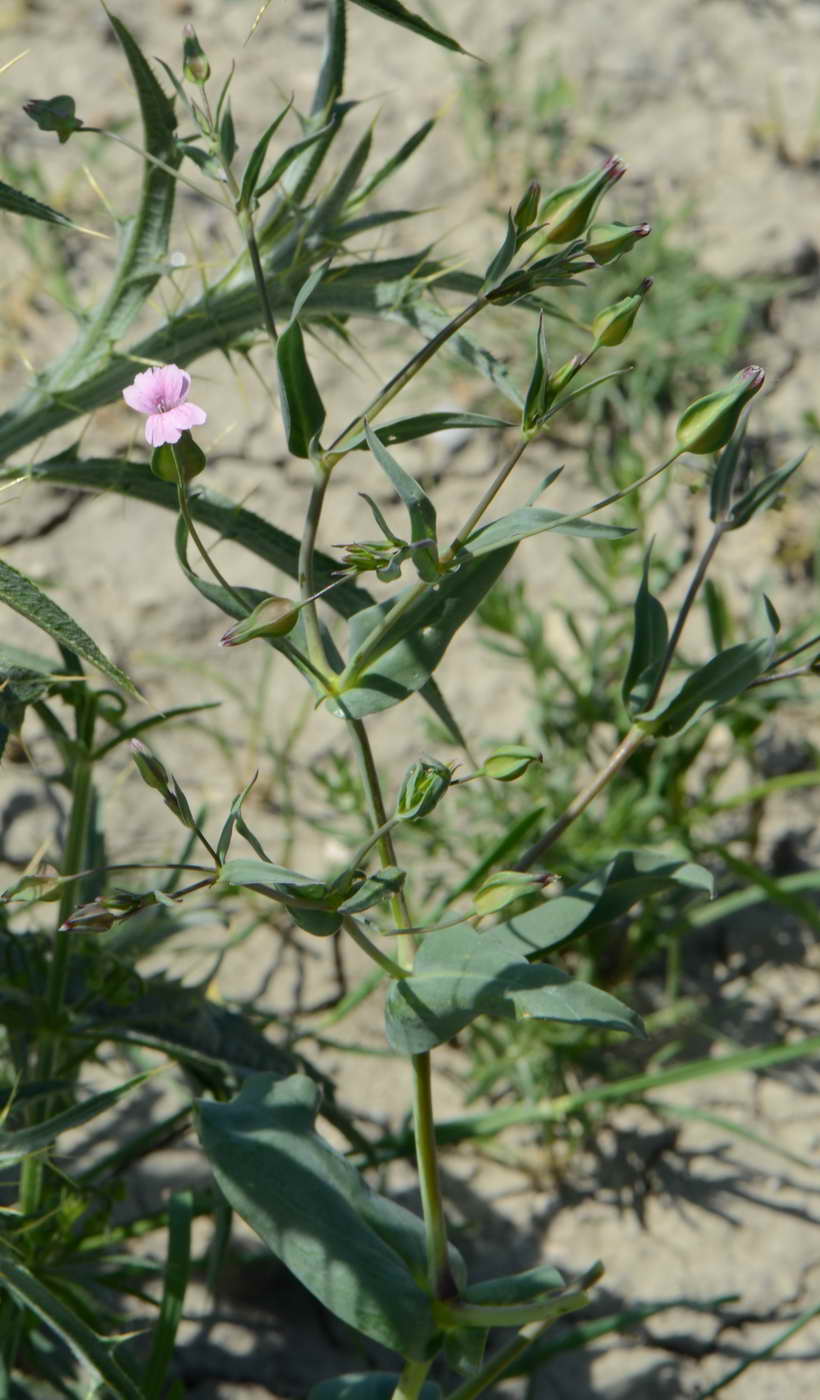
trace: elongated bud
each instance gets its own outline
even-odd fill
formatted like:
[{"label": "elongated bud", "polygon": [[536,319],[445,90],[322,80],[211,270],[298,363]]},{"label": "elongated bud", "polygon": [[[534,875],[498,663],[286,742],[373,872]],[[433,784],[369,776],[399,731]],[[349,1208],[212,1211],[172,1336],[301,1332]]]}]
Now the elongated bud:
[{"label": "elongated bud", "polygon": [[450,785],[452,773],[449,767],[433,759],[417,761],[409,768],[402,783],[394,815],[400,820],[411,821],[428,814],[442,798]]},{"label": "elongated bud", "polygon": [[231,647],[241,645],[258,637],[278,637],[287,635],[294,627],[298,619],[299,605],[283,597],[270,596],[259,604],[248,617],[237,622],[224,633],[220,640],[222,646]]},{"label": "elongated bud", "polygon": [[541,196],[541,185],[536,181],[532,181],[516,208],[513,215],[513,221],[516,229],[519,233],[523,233],[532,226],[536,219]]},{"label": "elongated bud", "polygon": [[645,278],[635,293],[604,309],[594,318],[591,327],[597,345],[612,346],[618,345],[624,340],[631,329],[644,298],[653,284],[651,278]]},{"label": "elongated bud", "polygon": [[707,454],[718,451],[725,446],[733,434],[743,407],[758,391],[764,382],[765,372],[761,367],[750,365],[740,371],[726,388],[703,397],[689,406],[679,420],[676,434],[679,445],[686,450],[695,454]]},{"label": "elongated bud", "polygon": [[177,462],[183,481],[188,482],[203,471],[206,465],[206,455],[194,440],[189,430],[184,430],[176,444],[165,443],[153,450],[150,463],[151,473],[163,480],[176,483],[177,479]]},{"label": "elongated bud", "polygon": [[186,23],[183,29],[183,75],[191,83],[201,86],[205,84],[210,76],[210,66],[207,58],[199,43],[196,33],[192,24]]},{"label": "elongated bud", "polygon": [[611,262],[630,250],[638,240],[651,234],[651,225],[646,222],[631,226],[618,222],[598,224],[588,230],[585,252],[598,264],[603,265]]},{"label": "elongated bud", "polygon": [[553,881],[555,877],[551,873],[537,874],[512,870],[502,870],[491,875],[473,895],[473,902],[477,913],[483,915],[496,912],[525,895],[540,892],[545,886]]},{"label": "elongated bud", "polygon": [[107,931],[112,927],[115,921],[115,914],[100,901],[93,902],[79,907],[72,912],[60,927],[61,932],[77,931],[86,932]]},{"label": "elongated bud", "polygon": [[170,792],[170,781],[169,774],[159,759],[139,739],[132,739],[129,745],[132,757],[142,778],[146,784],[161,793],[165,798]]},{"label": "elongated bud", "polygon": [[497,749],[484,762],[482,770],[485,775],[496,780],[507,782],[512,781],[523,775],[532,764],[543,761],[539,751],[529,746],[514,744],[507,744]]},{"label": "elongated bud", "polygon": [[610,157],[603,165],[572,184],[563,187],[547,198],[541,208],[539,218],[548,225],[543,234],[543,243],[564,243],[580,236],[586,228],[600,199],[607,189],[623,176],[626,170],[625,164],[618,157]]}]

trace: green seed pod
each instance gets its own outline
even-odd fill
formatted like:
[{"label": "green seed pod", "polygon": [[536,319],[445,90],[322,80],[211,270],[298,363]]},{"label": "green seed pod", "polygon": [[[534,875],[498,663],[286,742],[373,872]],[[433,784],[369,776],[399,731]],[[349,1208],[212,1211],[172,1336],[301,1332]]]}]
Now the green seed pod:
[{"label": "green seed pod", "polygon": [[247,617],[234,623],[221,637],[220,644],[227,647],[237,646],[259,637],[282,637],[292,631],[298,619],[299,605],[288,599],[276,596],[270,596],[262,601]]},{"label": "green seed pod", "polygon": [[532,764],[542,761],[542,755],[535,749],[526,745],[508,744],[497,749],[484,762],[482,772],[487,776],[497,780],[506,782],[513,781],[524,774]]},{"label": "green seed pod", "polygon": [[210,76],[210,66],[207,58],[199,43],[194,27],[190,23],[186,23],[183,30],[183,74],[186,80],[199,86],[204,86]]},{"label": "green seed pod", "polygon": [[652,286],[652,278],[645,278],[635,293],[604,309],[596,315],[591,326],[592,333],[595,337],[596,345],[613,346],[620,344],[626,337],[631,329],[644,298]]},{"label": "green seed pod", "polygon": [[592,226],[588,232],[585,251],[598,265],[608,264],[632,249],[636,241],[649,235],[652,227],[646,222],[631,226],[616,222]]},{"label": "green seed pod", "polygon": [[115,921],[115,914],[100,901],[93,902],[79,907],[72,912],[60,927],[60,931],[68,932],[73,931],[86,932],[107,931],[112,927]]},{"label": "green seed pod", "polygon": [[567,242],[583,234],[600,199],[607,189],[623,176],[627,167],[618,157],[611,157],[603,165],[572,184],[563,187],[547,198],[540,210],[539,220],[547,224],[542,241],[547,244]]},{"label": "green seed pod", "polygon": [[452,778],[452,773],[449,767],[433,759],[417,761],[409,768],[402,783],[395,809],[396,819],[408,821],[415,820],[429,813],[443,797],[449,786]]},{"label": "green seed pod", "polygon": [[695,454],[705,455],[721,450],[732,436],[742,409],[758,391],[764,382],[765,372],[760,366],[750,365],[740,371],[726,388],[703,397],[689,406],[679,420],[676,433],[678,444],[684,449]]}]

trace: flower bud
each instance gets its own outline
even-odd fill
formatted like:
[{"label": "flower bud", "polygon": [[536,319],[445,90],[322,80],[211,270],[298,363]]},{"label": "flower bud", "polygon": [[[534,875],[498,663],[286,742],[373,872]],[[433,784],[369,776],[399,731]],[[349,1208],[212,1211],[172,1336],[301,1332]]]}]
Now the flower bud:
[{"label": "flower bud", "polygon": [[449,787],[452,777],[451,768],[433,759],[426,759],[414,763],[408,770],[402,783],[395,811],[396,818],[400,820],[414,820],[428,814],[438,803]]},{"label": "flower bud", "polygon": [[186,23],[183,30],[183,74],[186,80],[196,85],[203,86],[210,76],[210,66],[206,56],[199,43],[196,33],[192,24]]},{"label": "flower bud", "polygon": [[635,293],[602,310],[592,321],[591,330],[596,340],[596,345],[613,346],[621,344],[631,329],[638,311],[644,298],[652,286],[652,278],[645,278]]},{"label": "flower bud", "polygon": [[542,241],[546,243],[564,243],[580,236],[586,228],[600,199],[607,189],[623,176],[627,167],[618,157],[610,157],[603,165],[572,184],[563,187],[550,196],[541,207],[539,219],[547,224]]},{"label": "flower bud", "polygon": [[533,894],[540,891],[556,877],[549,873],[540,874],[511,870],[503,870],[493,873],[473,895],[473,902],[477,913],[481,915],[495,913],[525,895]]},{"label": "flower bud", "polygon": [[526,745],[507,744],[494,751],[484,762],[482,770],[485,775],[497,780],[506,782],[513,781],[524,774],[533,763],[542,762],[542,755],[535,749]]},{"label": "flower bud", "polygon": [[73,931],[88,932],[107,931],[112,927],[115,921],[115,914],[100,901],[98,900],[79,907],[71,913],[60,927],[60,932],[69,932]]},{"label": "flower bud", "polygon": [[159,792],[165,797],[170,791],[170,779],[166,769],[159,759],[139,739],[132,739],[129,745],[132,757],[145,783]]},{"label": "flower bud", "polygon": [[538,213],[538,208],[541,197],[541,185],[536,181],[532,181],[513,213],[513,220],[516,230],[520,233],[526,232],[535,221]]},{"label": "flower bud", "polygon": [[695,454],[707,454],[718,451],[726,445],[735,430],[741,410],[758,391],[764,382],[765,372],[761,367],[750,365],[740,371],[726,388],[703,397],[689,406],[679,420],[676,435],[680,447]]},{"label": "flower bud", "polygon": [[631,249],[636,241],[649,235],[652,227],[646,222],[631,226],[616,222],[594,226],[588,231],[585,251],[597,264],[603,265],[613,261]]},{"label": "flower bud", "polygon": [[228,647],[237,646],[259,637],[279,637],[287,635],[294,627],[298,619],[299,605],[286,598],[271,596],[262,601],[247,617],[236,622],[221,636],[220,645]]}]

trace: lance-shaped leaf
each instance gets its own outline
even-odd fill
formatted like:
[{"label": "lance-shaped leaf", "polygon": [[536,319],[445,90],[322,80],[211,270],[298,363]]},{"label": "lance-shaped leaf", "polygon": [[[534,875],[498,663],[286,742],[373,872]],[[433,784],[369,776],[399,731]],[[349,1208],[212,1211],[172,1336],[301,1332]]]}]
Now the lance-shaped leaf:
[{"label": "lance-shaped leaf", "polygon": [[518,245],[518,231],[511,212],[508,212],[505,236],[503,241],[487,268],[482,285],[482,292],[486,293],[493,290],[501,281],[517,251]]},{"label": "lance-shaped leaf", "polygon": [[384,19],[401,26],[420,36],[438,44],[452,51],[467,54],[458,42],[410,10],[398,0],[354,0],[355,3]]},{"label": "lance-shaped leaf", "polygon": [[[515,426],[506,420],[480,414],[443,411],[412,416],[371,427],[372,434],[385,446],[416,440],[429,435],[444,431],[465,429],[470,430],[484,428],[503,429]],[[367,447],[366,433],[362,432],[346,442],[346,450]]]},{"label": "lance-shaped leaf", "polygon": [[507,936],[502,926],[479,933],[464,924],[429,935],[421,945],[411,976],[392,982],[386,1004],[386,1033],[393,1048],[403,1054],[421,1054],[450,1039],[482,1013],[513,1019],[528,1018],[546,1019],[644,1034],[640,1017],[613,997],[545,963],[530,963],[520,953],[516,940]]},{"label": "lance-shaped leaf", "polygon": [[4,562],[0,560],[0,600],[54,638],[61,645],[76,653],[133,696],[139,696],[136,688],[127,676],[103,654],[97,645],[78,623],[30,580]]},{"label": "lance-shaped leaf", "polygon": [[289,449],[293,456],[309,459],[311,444],[321,432],[325,419],[325,409],[306,356],[302,332],[298,321],[292,321],[283,331],[277,343],[277,364],[282,415]]},{"label": "lance-shaped leaf", "polygon": [[87,233],[94,232],[78,225],[67,216],[0,180],[0,210],[56,224]]},{"label": "lance-shaped leaf", "polygon": [[477,529],[466,542],[462,552],[476,558],[500,548],[547,531],[574,537],[600,539],[620,539],[632,533],[630,529],[613,525],[606,525],[584,519],[574,519],[563,513],[536,507],[522,507]]},{"label": "lance-shaped leaf", "polygon": [[578,936],[611,923],[622,916],[639,901],[676,887],[706,894],[711,897],[713,893],[713,876],[705,867],[658,852],[648,851],[623,851],[604,866],[555,897],[525,913],[507,920],[499,927],[509,939],[514,940],[520,952],[531,957],[564,944]]},{"label": "lance-shaped leaf", "polygon": [[778,471],[772,473],[745,493],[729,510],[729,529],[735,529],[740,527],[771,502],[777,495],[786,482],[802,463],[806,455],[805,451]]},{"label": "lance-shaped leaf", "polygon": [[391,482],[407,510],[411,528],[411,542],[418,546],[428,546],[415,549],[412,554],[413,562],[421,578],[429,582],[436,582],[439,578],[437,542],[437,516],[433,503],[418,482],[404,470],[365,421],[365,435],[371,451]]},{"label": "lance-shaped leaf", "polygon": [[649,577],[651,546],[646,555],[641,582],[634,606],[634,632],[632,650],[622,689],[623,701],[630,715],[639,714],[653,698],[664,663],[668,641],[668,625],[665,611],[660,601],[649,590]]},{"label": "lance-shaped leaf", "polygon": [[115,1105],[120,1099],[145,1082],[151,1072],[146,1072],[133,1077],[111,1090],[103,1091],[31,1127],[10,1131],[0,1128],[0,1168],[5,1169],[22,1161],[32,1154],[50,1147],[62,1133],[72,1130],[97,1117]]},{"label": "lance-shaped leaf", "polygon": [[257,192],[262,165],[265,159],[270,141],[292,106],[292,98],[269,125],[257,142],[250,156],[243,174],[240,196],[240,205],[244,208],[249,208]]},{"label": "lance-shaped leaf", "polygon": [[641,724],[651,727],[651,733],[664,737],[681,732],[711,708],[728,701],[741,693],[766,670],[774,654],[774,633],[753,642],[739,644],[724,651],[689,676],[676,693],[640,716]]},{"label": "lance-shaped leaf", "polygon": [[300,1074],[278,1082],[262,1075],[249,1078],[231,1103],[201,1101],[198,1106],[199,1134],[219,1185],[232,1206],[297,1278],[335,1315],[368,1336],[412,1359],[423,1359],[436,1329],[430,1296],[423,1289],[427,1263],[423,1221],[368,1188],[354,1167],[315,1133],[314,1122],[320,1094],[315,1083]]},{"label": "lance-shaped leaf", "polygon": [[382,634],[377,645],[371,639],[405,595],[403,590],[393,599],[364,610],[351,619],[349,641],[350,659],[345,687],[328,706],[333,714],[356,718],[390,708],[427,684],[456,632],[472,613],[503,570],[512,553],[511,549],[495,551],[483,559],[473,560],[445,576],[434,592],[431,588]]},{"label": "lance-shaped leaf", "polygon": [[118,1400],[144,1400],[143,1389],[138,1387],[113,1356],[113,1346],[117,1339],[110,1339],[99,1336],[93,1329],[23,1265],[14,1260],[4,1252],[0,1250],[0,1280],[20,1304],[38,1316],[42,1322],[66,1344],[82,1364],[88,1366]]}]

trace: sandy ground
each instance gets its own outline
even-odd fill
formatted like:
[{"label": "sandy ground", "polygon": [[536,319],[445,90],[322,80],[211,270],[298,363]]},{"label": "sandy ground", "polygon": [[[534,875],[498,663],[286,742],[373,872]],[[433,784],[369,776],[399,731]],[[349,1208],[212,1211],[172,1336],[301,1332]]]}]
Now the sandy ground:
[{"label": "sandy ground", "polygon": [[[773,392],[760,409],[761,422],[786,455],[805,411],[816,409],[820,332],[814,277],[818,220],[820,6],[807,0],[689,0],[484,3],[450,0],[445,25],[479,55],[501,56],[518,36],[522,50],[509,82],[525,99],[559,73],[575,95],[566,169],[584,170],[603,144],[627,158],[631,170],[612,203],[612,213],[652,218],[653,204],[687,211],[681,235],[696,241],[706,266],[728,275],[803,269],[803,296],[777,300],[771,332],[749,354],[772,367]],[[457,1152],[445,1156],[449,1206],[485,1272],[501,1259],[523,1268],[542,1256],[574,1271],[600,1256],[608,1263],[600,1310],[666,1299],[741,1295],[717,1320],[685,1310],[663,1315],[622,1342],[563,1359],[537,1377],[531,1400],[690,1400],[815,1302],[820,1278],[816,1171],[732,1138],[717,1127],[679,1120],[667,1132],[641,1111],[615,1114],[597,1146],[556,1177],[538,1139],[521,1133],[513,1143],[519,1166]],[[261,691],[260,658],[217,648],[222,622],[181,580],[171,553],[172,524],[145,507],[105,496],[86,501],[54,532],[43,529],[65,503],[56,493],[21,488],[5,497],[0,526],[4,557],[42,582],[136,680],[155,706],[219,697],[226,730],[239,736],[227,751],[188,726],[159,744],[195,801],[223,804],[259,762],[260,742],[244,739],[248,694],[259,692],[260,723],[302,772],[339,736],[332,719],[317,714],[304,738],[292,736],[304,699],[279,666]],[[444,107],[437,132],[398,180],[394,202],[405,207],[448,205],[388,246],[417,246],[446,229],[448,248],[484,263],[499,226],[488,210],[520,193],[511,174],[538,135],[512,131],[514,155],[483,176],[478,159],[492,153],[476,119],[470,65],[351,7],[350,93],[365,99],[363,122],[378,113],[377,150],[386,153]],[[75,141],[58,150],[18,110],[22,99],[70,91],[87,124],[108,125],[133,110],[125,69],[100,8],[86,0],[67,5],[0,5],[0,60],[29,47],[30,55],[5,73],[4,149],[19,165],[41,160],[51,201],[101,229],[106,215],[81,169],[92,149]],[[178,1363],[189,1395],[211,1400],[300,1394],[306,1375],[363,1364],[347,1340],[319,1325],[314,1308],[271,1267],[244,1262],[209,1324],[205,1296],[193,1293]],[[147,53],[176,62],[180,25],[192,18],[217,70],[238,57],[233,110],[245,152],[286,93],[306,102],[320,51],[323,6],[275,0],[245,48],[256,5],[249,0],[162,4],[149,0],[126,18]],[[201,440],[217,460],[213,484],[294,532],[300,527],[308,483],[304,466],[286,459],[278,418],[252,375],[213,356],[196,367],[196,385],[210,412]],[[816,973],[801,928],[788,929],[790,957],[779,955],[765,926],[731,928],[739,975],[723,981],[721,996],[752,1010],[735,1025],[739,1045],[774,1026],[783,1034],[817,1029]],[[668,1092],[669,1102],[738,1118],[804,1161],[817,1152],[814,1081],[805,1065],[757,1081],[746,1075]],[[71,333],[70,320],[49,300],[8,222],[2,233],[7,329],[2,347],[5,405]],[[526,695],[486,666],[486,655],[468,634],[441,671],[442,686],[473,739],[498,721],[513,727],[526,720]],[[174,834],[120,762],[106,776],[113,858],[167,851]],[[814,1397],[820,1376],[817,1325],[738,1379],[728,1392],[755,1400]],[[52,827],[36,771],[7,765],[0,776],[8,858],[24,860]],[[455,526],[472,500],[487,448],[473,442],[407,450],[410,469],[445,471],[438,506],[445,526]],[[362,342],[380,372],[356,362],[352,375],[317,351],[317,368],[332,420],[344,420],[352,391],[362,401],[402,358],[403,338],[367,330]],[[395,1123],[399,1064],[338,1055],[341,1096]],[[178,247],[217,262],[235,238],[195,198],[181,198]],[[141,452],[133,422],[121,404],[98,412],[82,440],[87,456]],[[366,463],[346,469],[324,531],[326,548],[363,530],[358,491],[369,484]],[[416,703],[373,724],[376,752],[397,764],[417,755],[419,741],[406,722]],[[94,170],[106,195],[123,212],[138,172],[128,152],[105,150]],[[268,949],[260,942],[243,948],[221,973],[220,992],[240,997],[258,982]],[[737,543],[727,568],[776,572],[774,536],[764,530]],[[560,586],[564,541],[557,550],[531,549],[517,564],[537,591]],[[226,545],[219,562],[240,581],[284,590],[287,584]],[[193,1146],[156,1164],[164,1187],[202,1170]],[[380,1044],[379,1018],[371,1002],[344,1027],[345,1037]],[[471,404],[472,386],[450,370],[434,407]],[[100,275],[97,247],[81,249],[75,274],[90,296]],[[811,826],[816,809],[811,792],[782,814],[783,828]],[[455,1065],[438,1077],[441,1113],[458,1112]],[[554,462],[547,447],[533,455],[516,488],[535,483]],[[762,970],[750,990],[742,949],[753,934]],[[13,618],[3,635],[23,645],[37,645],[30,630]],[[322,855],[322,841],[304,829],[305,851]],[[263,771],[260,785],[275,807],[275,781]],[[275,841],[275,813],[255,815]],[[36,760],[46,754],[34,731],[28,738]],[[312,965],[312,984],[321,992],[323,969]],[[260,371],[270,378],[271,360],[258,353]]]}]

